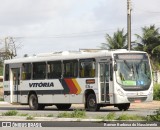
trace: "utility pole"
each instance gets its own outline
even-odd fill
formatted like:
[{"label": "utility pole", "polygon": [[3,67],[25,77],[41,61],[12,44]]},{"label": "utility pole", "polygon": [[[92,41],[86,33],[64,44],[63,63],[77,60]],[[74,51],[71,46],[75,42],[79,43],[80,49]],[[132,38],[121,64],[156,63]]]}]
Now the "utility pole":
[{"label": "utility pole", "polygon": [[127,0],[127,34],[128,36],[127,37],[128,49],[130,52],[131,48],[131,0]]}]

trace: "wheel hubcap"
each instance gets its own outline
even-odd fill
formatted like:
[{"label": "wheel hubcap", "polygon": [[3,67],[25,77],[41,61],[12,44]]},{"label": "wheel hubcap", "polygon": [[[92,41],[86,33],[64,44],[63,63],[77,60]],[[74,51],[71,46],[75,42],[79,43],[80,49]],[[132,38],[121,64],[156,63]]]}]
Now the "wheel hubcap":
[{"label": "wheel hubcap", "polygon": [[92,108],[93,107],[95,106],[95,100],[94,99],[90,99],[89,104]]}]

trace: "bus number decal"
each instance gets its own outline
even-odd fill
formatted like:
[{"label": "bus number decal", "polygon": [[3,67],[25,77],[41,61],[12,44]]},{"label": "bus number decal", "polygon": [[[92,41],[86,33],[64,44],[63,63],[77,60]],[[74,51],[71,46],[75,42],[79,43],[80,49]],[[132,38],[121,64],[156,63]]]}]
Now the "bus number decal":
[{"label": "bus number decal", "polygon": [[87,84],[84,86],[88,89],[92,89],[94,87],[89,84]]}]

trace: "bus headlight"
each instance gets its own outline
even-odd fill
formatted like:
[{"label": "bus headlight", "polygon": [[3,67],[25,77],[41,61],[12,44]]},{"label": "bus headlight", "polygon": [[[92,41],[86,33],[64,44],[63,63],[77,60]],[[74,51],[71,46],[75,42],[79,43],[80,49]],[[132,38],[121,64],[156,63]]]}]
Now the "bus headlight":
[{"label": "bus headlight", "polygon": [[124,96],[124,94],[119,88],[117,91],[120,96]]}]

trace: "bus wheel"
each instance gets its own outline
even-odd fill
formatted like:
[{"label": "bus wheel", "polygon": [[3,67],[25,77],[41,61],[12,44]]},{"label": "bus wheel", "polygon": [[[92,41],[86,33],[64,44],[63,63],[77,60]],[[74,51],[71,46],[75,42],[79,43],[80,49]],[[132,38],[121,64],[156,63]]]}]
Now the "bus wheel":
[{"label": "bus wheel", "polygon": [[29,97],[29,103],[30,109],[35,110],[42,110],[46,107],[45,106],[44,104],[38,104],[38,99],[36,95],[35,94],[31,94]]},{"label": "bus wheel", "polygon": [[101,108],[100,107],[97,103],[95,94],[90,94],[87,98],[87,110],[90,111],[97,111]]},{"label": "bus wheel", "polygon": [[130,105],[130,103],[126,103],[124,104],[120,104],[117,106],[120,111],[125,111],[129,109]]},{"label": "bus wheel", "polygon": [[71,106],[71,104],[56,104],[56,107],[60,110],[66,110],[70,108]]}]

